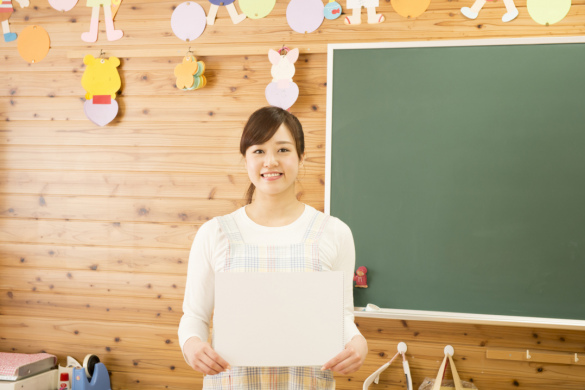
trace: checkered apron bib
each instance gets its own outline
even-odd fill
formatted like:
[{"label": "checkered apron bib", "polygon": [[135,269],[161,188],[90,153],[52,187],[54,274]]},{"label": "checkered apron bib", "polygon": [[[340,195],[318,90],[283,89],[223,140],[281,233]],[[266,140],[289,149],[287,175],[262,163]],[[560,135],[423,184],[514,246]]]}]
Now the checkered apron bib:
[{"label": "checkered apron bib", "polygon": [[[315,210],[304,236],[302,242],[289,245],[265,245],[247,244],[243,240],[232,214],[218,218],[222,230],[227,237],[229,243],[224,268],[219,272],[319,272],[323,270],[319,258],[319,239],[328,220],[328,216]],[[319,367],[234,367],[229,371],[204,377],[203,390],[324,390],[335,389],[335,381],[330,370],[321,371]]]}]

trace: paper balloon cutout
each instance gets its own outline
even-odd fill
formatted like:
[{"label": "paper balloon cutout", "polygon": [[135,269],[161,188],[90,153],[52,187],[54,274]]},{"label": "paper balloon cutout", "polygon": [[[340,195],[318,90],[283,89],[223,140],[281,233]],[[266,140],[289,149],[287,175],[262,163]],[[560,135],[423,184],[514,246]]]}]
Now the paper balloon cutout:
[{"label": "paper balloon cutout", "polygon": [[[485,4],[487,0],[476,0],[472,7],[465,7],[461,8],[461,13],[466,17],[470,19],[476,19],[479,12]],[[502,20],[504,22],[508,22],[513,20],[517,17],[519,13],[514,3],[514,0],[504,0],[504,4],[507,12],[503,15]]]},{"label": "paper balloon cutout", "polygon": [[542,25],[551,25],[560,21],[567,15],[571,7],[571,0],[527,0],[527,9],[529,14],[534,21]]},{"label": "paper balloon cutout", "polygon": [[324,19],[324,6],[321,0],[291,0],[287,7],[286,14],[287,21],[290,27],[295,31],[301,33],[310,33],[316,30],[322,23]]},{"label": "paper balloon cutout", "polygon": [[81,82],[83,87],[87,92],[85,96],[87,100],[84,104],[84,110],[87,117],[94,123],[100,126],[104,126],[112,121],[118,113],[118,103],[115,101],[116,93],[121,87],[121,80],[117,68],[120,64],[118,57],[102,58],[95,58],[91,55],[84,56],[84,63],[86,66]]},{"label": "paper balloon cutout", "polygon": [[407,18],[415,18],[421,15],[426,11],[430,4],[430,0],[391,0],[392,8],[401,16]]},{"label": "paper balloon cutout", "polygon": [[171,25],[173,32],[178,38],[188,42],[198,38],[203,32],[206,26],[206,16],[203,7],[197,3],[191,1],[182,3],[174,9],[171,19]]},{"label": "paper balloon cutout", "polygon": [[325,18],[329,20],[333,20],[338,18],[340,17],[342,12],[342,8],[341,6],[337,1],[333,0],[329,0],[329,3],[326,4],[324,8],[324,14]]},{"label": "paper balloon cutout", "polygon": [[77,4],[78,0],[48,0],[50,5],[56,10],[59,11],[65,12],[70,10]]},{"label": "paper balloon cutout", "polygon": [[[299,49],[294,49],[287,52],[288,49],[283,47],[280,52],[270,49],[269,52],[269,59],[272,64],[271,73],[273,77],[272,82],[265,88],[265,95],[269,104],[279,107],[286,110],[292,106],[298,98],[299,92],[298,86],[291,80],[295,73],[295,68],[294,64],[297,60],[299,55]],[[280,54],[285,50],[286,54]]]},{"label": "paper balloon cutout", "polygon": [[37,63],[46,57],[49,51],[50,45],[50,39],[48,34],[42,26],[27,26],[19,35],[17,43],[17,48],[20,55],[24,60],[30,63]]},{"label": "paper balloon cutout", "polygon": [[270,14],[276,3],[276,0],[239,0],[239,6],[242,11],[248,18],[255,19],[263,18]]}]

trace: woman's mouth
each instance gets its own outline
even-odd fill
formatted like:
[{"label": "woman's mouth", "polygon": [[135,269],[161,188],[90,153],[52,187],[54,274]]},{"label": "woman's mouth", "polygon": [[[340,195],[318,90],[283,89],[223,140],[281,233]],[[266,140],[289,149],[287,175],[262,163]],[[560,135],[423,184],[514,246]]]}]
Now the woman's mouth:
[{"label": "woman's mouth", "polygon": [[279,179],[282,175],[282,173],[272,172],[274,173],[265,173],[260,175],[266,180],[270,181]]}]

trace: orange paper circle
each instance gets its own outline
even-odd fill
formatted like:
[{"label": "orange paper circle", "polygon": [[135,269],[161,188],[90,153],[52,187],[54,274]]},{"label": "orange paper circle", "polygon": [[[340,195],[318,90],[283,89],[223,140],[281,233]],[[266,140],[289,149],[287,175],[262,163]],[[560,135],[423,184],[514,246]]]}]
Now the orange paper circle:
[{"label": "orange paper circle", "polygon": [[18,52],[23,59],[30,63],[37,63],[47,56],[50,46],[50,39],[48,34],[44,28],[35,25],[26,27],[23,31],[19,33],[17,44]]},{"label": "orange paper circle", "polygon": [[430,0],[391,0],[391,3],[394,10],[400,15],[407,18],[414,18],[419,16],[426,11],[430,4]]}]

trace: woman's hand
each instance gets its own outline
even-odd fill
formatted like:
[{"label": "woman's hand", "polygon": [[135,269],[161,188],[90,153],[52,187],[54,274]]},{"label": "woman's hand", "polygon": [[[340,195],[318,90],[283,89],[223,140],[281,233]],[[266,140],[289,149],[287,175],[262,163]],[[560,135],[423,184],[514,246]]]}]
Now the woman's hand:
[{"label": "woman's hand", "polygon": [[345,375],[355,372],[360,368],[365,360],[368,350],[366,339],[361,335],[357,335],[352,338],[352,340],[346,344],[345,349],[332,359],[325,364],[321,369],[322,370],[330,369],[335,372]]},{"label": "woman's hand", "polygon": [[203,373],[207,375],[215,375],[231,368],[228,363],[215,352],[209,343],[201,341],[198,337],[190,337],[184,345],[183,350],[184,354],[189,365],[195,370]]}]

